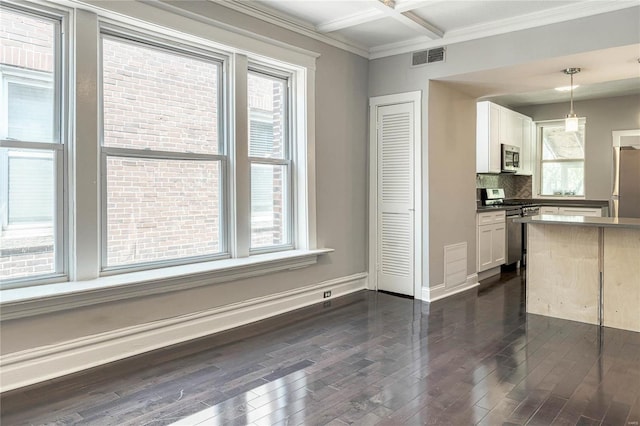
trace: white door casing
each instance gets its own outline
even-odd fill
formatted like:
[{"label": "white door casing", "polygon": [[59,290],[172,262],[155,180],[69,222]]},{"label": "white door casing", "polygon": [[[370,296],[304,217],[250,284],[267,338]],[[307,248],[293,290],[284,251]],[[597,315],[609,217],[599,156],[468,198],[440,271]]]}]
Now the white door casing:
[{"label": "white door casing", "polygon": [[371,126],[370,187],[370,278],[375,289],[384,290],[412,296],[421,297],[421,272],[420,195],[421,182],[420,177],[420,92],[394,95],[375,98],[371,99]]}]

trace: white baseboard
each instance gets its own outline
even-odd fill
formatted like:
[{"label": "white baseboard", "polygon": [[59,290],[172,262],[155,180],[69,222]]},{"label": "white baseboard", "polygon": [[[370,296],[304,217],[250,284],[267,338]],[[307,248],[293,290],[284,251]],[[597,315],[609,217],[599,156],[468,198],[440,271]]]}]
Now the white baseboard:
[{"label": "white baseboard", "polygon": [[332,298],[367,289],[367,272],[331,280],[289,291],[204,311],[93,335],[56,344],[8,354],[0,357],[0,393],[59,377],[164,347],[223,331],[317,303],[323,301],[323,291],[331,290]]},{"label": "white baseboard", "polygon": [[468,276],[465,282],[455,286],[447,288],[444,283],[436,286],[422,288],[422,300],[429,302],[434,302],[465,291],[473,288],[479,286],[478,275],[474,273],[474,274]]}]

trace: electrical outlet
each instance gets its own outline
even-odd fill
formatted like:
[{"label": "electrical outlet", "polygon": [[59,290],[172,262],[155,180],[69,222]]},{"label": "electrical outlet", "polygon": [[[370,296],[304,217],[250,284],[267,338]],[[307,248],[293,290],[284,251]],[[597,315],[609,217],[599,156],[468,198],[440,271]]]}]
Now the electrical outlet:
[{"label": "electrical outlet", "polygon": [[331,297],[331,291],[325,291],[323,295],[323,298],[327,298]]}]

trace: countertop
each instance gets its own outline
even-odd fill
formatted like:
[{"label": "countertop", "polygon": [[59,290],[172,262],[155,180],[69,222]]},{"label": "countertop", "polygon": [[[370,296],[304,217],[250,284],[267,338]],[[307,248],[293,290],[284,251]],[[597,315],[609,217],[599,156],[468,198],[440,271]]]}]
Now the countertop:
[{"label": "countertop", "polygon": [[537,216],[522,217],[514,220],[515,222],[524,223],[550,225],[586,226],[591,227],[614,227],[640,229],[640,218],[624,218],[602,217],[574,216],[552,215],[535,215]]},{"label": "countertop", "polygon": [[[561,200],[557,199],[507,199],[511,202],[520,202],[526,204],[536,204],[541,206],[566,207],[600,208],[605,207],[609,207],[609,202],[600,200],[586,200],[582,199],[578,200],[564,199]],[[505,210],[514,206],[485,206],[477,205],[476,212],[482,212],[498,210]]]},{"label": "countertop", "polygon": [[609,207],[609,201],[605,200],[572,199],[511,199],[510,201],[526,202],[527,203],[539,204],[543,206],[575,207],[596,208]]},{"label": "countertop", "polygon": [[477,212],[498,211],[503,210],[514,207],[515,206],[479,206],[476,208],[476,212]]}]

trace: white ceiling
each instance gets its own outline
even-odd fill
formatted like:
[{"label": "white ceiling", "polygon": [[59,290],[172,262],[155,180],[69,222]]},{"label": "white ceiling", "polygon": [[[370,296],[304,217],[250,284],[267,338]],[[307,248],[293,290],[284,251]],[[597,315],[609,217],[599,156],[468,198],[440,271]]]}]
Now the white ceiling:
[{"label": "white ceiling", "polygon": [[223,5],[261,18],[295,31],[320,34],[325,41],[371,59],[433,47],[560,22],[631,7],[638,6],[638,0],[211,0]]},{"label": "white ceiling", "polygon": [[[574,19],[626,8],[639,6],[638,0],[218,0],[213,0],[225,6],[315,38],[370,59],[425,49]],[[466,91],[480,97],[501,96],[497,99],[510,106],[564,101],[568,94],[554,91],[553,87],[569,85],[569,78],[560,71],[568,67],[582,67],[583,72],[575,76],[576,84],[583,86],[575,91],[575,99],[611,96],[640,92],[640,45],[625,47],[555,59],[502,70],[496,70],[448,78]]]},{"label": "white ceiling", "polygon": [[640,44],[632,45],[588,52],[574,55],[548,59],[517,66],[449,77],[444,80],[455,84],[463,91],[479,98],[488,98],[502,105],[513,107],[534,104],[565,102],[569,101],[569,93],[556,91],[555,87],[570,86],[570,77],[562,71],[568,67],[580,67],[582,71],[574,75],[574,84],[579,86],[574,91],[574,100],[581,100],[635,94],[640,94]]}]

